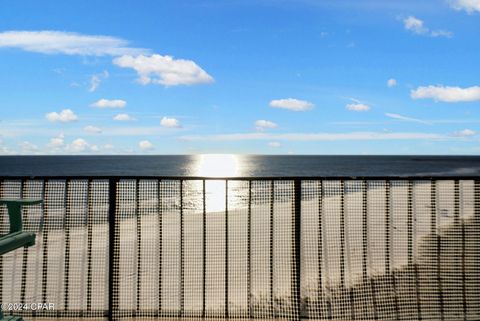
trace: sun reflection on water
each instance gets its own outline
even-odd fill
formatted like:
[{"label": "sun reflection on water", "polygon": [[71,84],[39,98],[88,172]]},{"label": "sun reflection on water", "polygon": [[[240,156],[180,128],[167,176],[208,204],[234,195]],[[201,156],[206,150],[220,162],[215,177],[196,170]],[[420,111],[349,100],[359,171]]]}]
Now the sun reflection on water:
[{"label": "sun reflection on water", "polygon": [[239,161],[237,156],[232,154],[204,154],[200,155],[195,166],[195,176],[214,177],[229,177],[238,175],[239,167]]},{"label": "sun reflection on water", "polygon": [[[228,154],[204,154],[199,156],[194,168],[194,176],[211,177],[230,177],[239,175],[239,160],[236,155]],[[225,209],[227,199],[226,190],[226,182],[223,180],[208,180],[205,182],[206,194],[206,208],[207,212],[211,212],[224,211]],[[229,182],[229,190],[235,182]],[[229,208],[232,200],[228,198]]]}]

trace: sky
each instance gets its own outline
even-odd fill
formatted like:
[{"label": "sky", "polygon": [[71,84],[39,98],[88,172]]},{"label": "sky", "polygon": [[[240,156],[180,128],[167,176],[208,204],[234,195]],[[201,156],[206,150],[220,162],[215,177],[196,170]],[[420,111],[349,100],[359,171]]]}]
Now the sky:
[{"label": "sky", "polygon": [[280,0],[90,1],[49,1],[1,0],[0,8],[0,155],[127,154],[197,154],[201,153],[359,155],[479,155],[480,149],[480,0],[317,0]]}]

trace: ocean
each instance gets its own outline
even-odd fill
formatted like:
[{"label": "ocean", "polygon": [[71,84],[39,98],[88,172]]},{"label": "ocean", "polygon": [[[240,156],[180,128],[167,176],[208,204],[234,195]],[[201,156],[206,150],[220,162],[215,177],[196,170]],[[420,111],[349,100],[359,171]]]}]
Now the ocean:
[{"label": "ocean", "polygon": [[215,154],[200,155],[138,156],[0,156],[0,176],[106,176],[110,175],[127,176],[197,176],[276,177],[305,176],[480,176],[480,157],[474,156],[300,156],[296,155],[274,156]]}]

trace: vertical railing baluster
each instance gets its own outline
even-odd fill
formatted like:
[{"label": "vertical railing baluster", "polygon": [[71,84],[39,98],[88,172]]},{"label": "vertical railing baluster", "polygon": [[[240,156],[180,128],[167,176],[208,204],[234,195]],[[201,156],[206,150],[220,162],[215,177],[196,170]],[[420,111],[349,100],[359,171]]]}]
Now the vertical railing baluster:
[{"label": "vertical railing baluster", "polygon": [[[3,301],[3,256],[0,256],[0,303],[4,302]],[[0,189],[0,197],[4,197],[4,190],[5,180],[3,179],[1,180]],[[4,222],[4,220],[3,215],[1,219],[2,225]],[[1,316],[1,312],[0,314]]]},{"label": "vertical railing baluster", "polygon": [[[462,253],[461,255],[462,259],[461,266],[462,264],[462,297],[463,313],[464,321],[468,319],[467,308],[467,304],[466,281],[466,244],[465,223],[464,219],[465,215],[465,210],[463,207],[463,192],[464,192],[462,187],[461,194],[462,198],[461,229],[461,234],[462,242],[461,246],[462,250],[461,249]],[[462,182],[462,186],[463,188],[463,184]]]},{"label": "vertical railing baluster", "polygon": [[136,303],[135,316],[138,316],[140,311],[141,295],[141,282],[142,284],[141,275],[142,277],[141,268],[141,255],[142,257],[141,247],[142,239],[140,205],[140,180],[137,179],[135,182],[135,211],[136,233],[137,259],[136,266],[137,270],[136,277]]},{"label": "vertical railing baluster", "polygon": [[49,199],[48,190],[49,181],[45,179],[44,186],[44,196],[43,209],[44,223],[42,239],[43,244],[42,245],[43,249],[42,256],[42,302],[47,302],[47,291],[48,269],[48,230],[49,226],[48,225],[49,221],[48,212]]},{"label": "vertical railing baluster", "polygon": [[462,214],[462,218],[460,218],[460,184],[459,180],[455,180],[454,185],[454,223],[455,227],[460,226],[461,239],[460,250],[461,254],[461,258],[462,280],[462,307],[463,317],[465,321],[467,318],[467,305],[465,283],[465,225],[463,219],[463,212]]},{"label": "vertical railing baluster", "polygon": [[248,201],[247,224],[247,299],[248,317],[252,319],[251,296],[252,296],[251,285],[252,274],[251,267],[251,257],[252,253],[251,248],[251,223],[252,201],[252,182],[250,179],[248,182]]},{"label": "vertical railing baluster", "polygon": [[454,223],[457,227],[460,223],[460,199],[459,195],[460,189],[460,185],[459,180],[455,180],[454,183]]},{"label": "vertical railing baluster", "polygon": [[413,220],[412,197],[412,181],[408,179],[407,194],[407,263],[409,267],[411,267],[413,263]]},{"label": "vertical railing baluster", "polygon": [[392,228],[392,217],[391,212],[392,208],[391,189],[392,185],[390,180],[386,180],[386,192],[385,196],[386,200],[385,231],[386,237],[386,246],[385,261],[386,267],[385,267],[387,275],[390,274],[394,295],[394,303],[395,319],[399,321],[399,306],[397,288],[396,282],[395,271],[391,266],[391,252],[393,247],[392,244],[393,243],[391,234]]},{"label": "vertical railing baluster", "polygon": [[299,321],[301,318],[301,308],[302,310],[301,301],[301,210],[302,188],[302,181],[299,179],[294,179],[294,203],[292,216],[293,224],[294,248],[292,261],[294,262],[294,271],[295,273],[292,278],[292,284],[291,286],[293,302],[292,302],[295,308],[296,313],[295,321]]},{"label": "vertical railing baluster", "polygon": [[[0,303],[3,303],[3,256],[0,256]],[[0,189],[0,197],[4,198],[5,183],[5,179],[3,179],[1,180]],[[4,219],[3,215],[1,219],[2,224],[5,222]],[[2,312],[0,310],[0,316],[2,316]],[[45,302],[47,301],[42,301]]]},{"label": "vertical railing baluster", "polygon": [[412,252],[413,260],[413,268],[415,284],[416,305],[417,311],[417,319],[420,321],[423,319],[422,314],[420,294],[419,274],[418,270],[417,255],[417,211],[415,193],[415,188],[416,184],[412,182],[412,184],[409,199],[410,206],[412,213],[412,222],[413,254]]},{"label": "vertical railing baluster", "polygon": [[[0,303],[3,303],[3,260],[3,256],[0,256]],[[4,198],[5,180],[3,179],[1,180],[0,189],[0,197]],[[5,221],[3,215],[0,222],[2,223],[2,226]],[[0,311],[0,316],[3,317],[3,312]]]},{"label": "vertical railing baluster", "polygon": [[182,178],[180,181],[180,313],[180,317],[184,317],[184,198],[184,181]]},{"label": "vertical railing baluster", "polygon": [[[468,232],[464,230],[463,235],[470,240],[477,240],[474,244],[470,243],[469,248],[469,255],[474,251],[478,251],[478,241],[480,237],[480,181],[478,178],[473,181],[473,215],[472,219],[468,219],[469,223],[464,223],[464,227],[471,222],[471,226]],[[467,310],[468,314],[469,315],[479,314],[479,299],[477,296],[476,300],[469,299]],[[474,268],[471,264],[468,268],[468,272],[465,271],[465,273],[472,273],[472,271],[478,271],[478,263]],[[472,278],[474,283],[475,281],[478,285],[479,277],[477,273],[477,277]],[[470,296],[471,294],[471,285],[470,287]]]},{"label": "vertical railing baluster", "polygon": [[113,321],[115,313],[118,311],[118,296],[119,268],[118,264],[119,260],[119,252],[120,248],[115,243],[117,235],[116,217],[117,203],[117,190],[119,183],[118,179],[111,178],[109,181],[109,222],[108,220],[109,228],[109,251],[108,264],[109,262],[108,271],[108,320]]},{"label": "vertical railing baluster", "polygon": [[408,179],[407,184],[407,269],[410,271],[416,271],[413,267],[413,220],[412,197],[412,181]]},{"label": "vertical railing baluster", "polygon": [[437,285],[439,297],[440,315],[442,321],[444,320],[444,308],[443,291],[443,287],[441,277],[441,238],[439,228],[438,216],[437,191],[436,181],[432,179],[431,184],[431,229],[436,238],[436,269]]},{"label": "vertical railing baluster", "polygon": [[[373,277],[368,281],[368,262],[369,264],[368,255],[368,242],[369,238],[368,231],[368,188],[367,181],[363,180],[362,183],[362,282],[365,289],[369,283],[371,292],[373,309],[374,309],[374,318],[376,321],[377,317],[375,294],[375,287]],[[368,314],[368,309],[366,303],[363,308],[365,318]]]},{"label": "vertical railing baluster", "polygon": [[71,200],[69,200],[69,189],[72,185],[70,180],[66,180],[64,190],[64,200],[65,216],[64,220],[65,238],[65,251],[64,255],[65,259],[64,264],[64,310],[67,311],[69,310],[69,289],[70,267],[70,243],[71,207]]},{"label": "vertical railing baluster", "polygon": [[466,303],[465,282],[465,267],[464,262],[465,264],[464,255],[465,255],[464,250],[465,250],[464,245],[464,229],[463,220],[460,219],[460,184],[459,180],[455,180],[454,183],[454,228],[460,227],[461,241],[460,247],[461,256],[460,260],[462,280],[461,282],[462,286],[462,311],[464,319],[466,318]]},{"label": "vertical railing baluster", "polygon": [[386,179],[385,184],[385,272],[388,276],[390,273],[390,260],[391,246],[390,223],[390,181]]},{"label": "vertical railing baluster", "polygon": [[274,318],[275,316],[275,312],[274,291],[273,287],[274,259],[274,214],[274,182],[272,179],[270,182],[270,210],[269,225],[270,223],[269,230],[269,253],[270,257],[269,274],[269,286],[270,300],[271,312]]},{"label": "vertical railing baluster", "polygon": [[[322,222],[323,216],[323,182],[320,180],[317,181],[318,201],[318,215],[317,230],[318,228],[317,237],[317,256],[318,272],[317,279],[318,277],[317,292],[317,298],[319,307],[323,307],[322,303],[323,299],[323,282],[322,278],[323,252],[323,226]],[[322,313],[321,309],[319,308],[320,313]]]},{"label": "vertical railing baluster", "polygon": [[157,189],[157,198],[158,232],[158,291],[158,310],[157,312],[158,316],[161,316],[163,308],[163,207],[161,187],[162,187],[162,180],[156,181]]},{"label": "vertical railing baluster", "polygon": [[[348,208],[345,203],[346,203],[347,190],[348,190],[347,184],[344,181],[342,191],[343,199],[341,212],[342,212],[341,216],[343,216],[343,224],[341,221],[340,225],[343,225],[344,243],[343,241],[344,247],[344,251],[343,256],[345,259],[345,253],[347,253],[346,267],[349,279],[351,280],[351,263],[349,253],[350,255],[350,250],[349,245],[350,247],[348,236],[348,230],[346,226],[346,219],[345,212],[346,214],[345,208]],[[354,320],[356,319],[355,314],[354,295],[352,286],[350,286],[344,290],[347,290],[349,302],[348,306],[350,310],[350,319]],[[346,286],[346,282],[344,278],[344,283]],[[344,277],[345,279],[345,274]]]},{"label": "vertical railing baluster", "polygon": [[[23,247],[22,268],[21,290],[20,293],[20,303],[24,304],[25,302],[26,282],[27,270],[28,252],[29,248],[25,247],[24,249]],[[21,180],[20,194],[20,198],[23,198],[25,193],[23,192],[26,188],[25,179]],[[24,222],[24,226],[27,227],[27,217],[25,217]]]},{"label": "vertical railing baluster", "polygon": [[340,254],[340,284],[343,291],[345,287],[345,183],[342,179],[340,183],[341,184],[340,191],[341,195],[340,200]]},{"label": "vertical railing baluster", "polygon": [[367,185],[366,181],[362,181],[362,255],[362,271],[363,281],[365,284],[368,280],[367,262],[368,254],[367,256],[368,246],[368,218],[367,195]]},{"label": "vertical railing baluster", "polygon": [[224,251],[225,259],[225,313],[225,317],[228,318],[229,316],[229,274],[229,270],[228,249],[229,245],[228,234],[228,186],[228,180],[225,180],[225,253]]},{"label": "vertical railing baluster", "polygon": [[474,226],[478,226],[478,225],[480,222],[480,180],[474,180],[474,196],[473,194],[474,200],[474,207],[473,220]]},{"label": "vertical railing baluster", "polygon": [[206,183],[204,178],[202,181],[202,202],[203,206],[202,217],[202,318],[205,318],[206,314]]},{"label": "vertical railing baluster", "polygon": [[[43,235],[45,219],[45,181],[41,180],[41,184],[40,199],[44,200],[40,206],[41,212],[39,219],[39,229],[37,235],[36,243],[35,264],[35,274],[38,275],[40,274],[39,269],[39,260],[40,250],[43,244]],[[33,292],[36,298],[37,296],[38,282],[34,281],[34,288]],[[35,311],[32,311],[32,317],[35,317],[37,313],[36,309]],[[39,235],[42,234],[42,237]],[[0,274],[1,276],[1,269]],[[1,296],[0,301],[1,303]],[[42,240],[42,242],[39,241]]]},{"label": "vertical railing baluster", "polygon": [[363,271],[363,281],[365,285],[369,282],[370,286],[372,295],[372,303],[374,315],[374,319],[377,320],[378,319],[377,296],[376,286],[374,277],[368,278],[368,267],[370,267],[371,262],[369,254],[369,228],[368,220],[369,222],[368,191],[368,182],[364,180],[363,182],[362,195],[362,202],[363,206],[362,208],[363,216],[362,220],[363,224],[362,228],[363,240],[363,255],[362,259]]},{"label": "vertical railing baluster", "polygon": [[92,193],[93,183],[91,179],[88,179],[87,184],[86,196],[87,206],[87,267],[87,302],[86,307],[87,311],[91,311],[92,291],[92,255],[93,233],[93,214],[92,207],[93,203],[92,196],[95,193]]},{"label": "vertical railing baluster", "polygon": [[[322,254],[323,252],[322,258],[325,262],[325,269],[327,284],[328,285],[329,275],[328,252],[327,253],[328,245],[328,239],[326,236],[322,240]],[[323,229],[324,221],[323,203],[326,197],[326,193],[325,191],[327,186],[326,181],[322,181],[321,186],[320,195],[322,199],[322,216],[320,217],[321,221],[322,229],[322,238],[327,228]],[[332,295],[326,295],[327,313],[327,319],[329,320],[333,319]],[[331,294],[331,288],[327,287],[325,291],[329,294]],[[326,222],[325,225],[326,227]]]}]

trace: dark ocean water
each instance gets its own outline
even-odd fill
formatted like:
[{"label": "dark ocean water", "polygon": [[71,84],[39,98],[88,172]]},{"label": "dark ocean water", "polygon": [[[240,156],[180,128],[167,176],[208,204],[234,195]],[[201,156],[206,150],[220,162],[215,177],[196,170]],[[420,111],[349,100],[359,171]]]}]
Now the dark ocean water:
[{"label": "dark ocean water", "polygon": [[437,175],[448,176],[480,176],[480,157],[464,156],[269,156],[225,155],[187,155],[183,156],[4,156],[0,157],[0,176],[41,176],[86,175],[90,176],[113,175],[167,176],[323,176],[433,176]]}]

